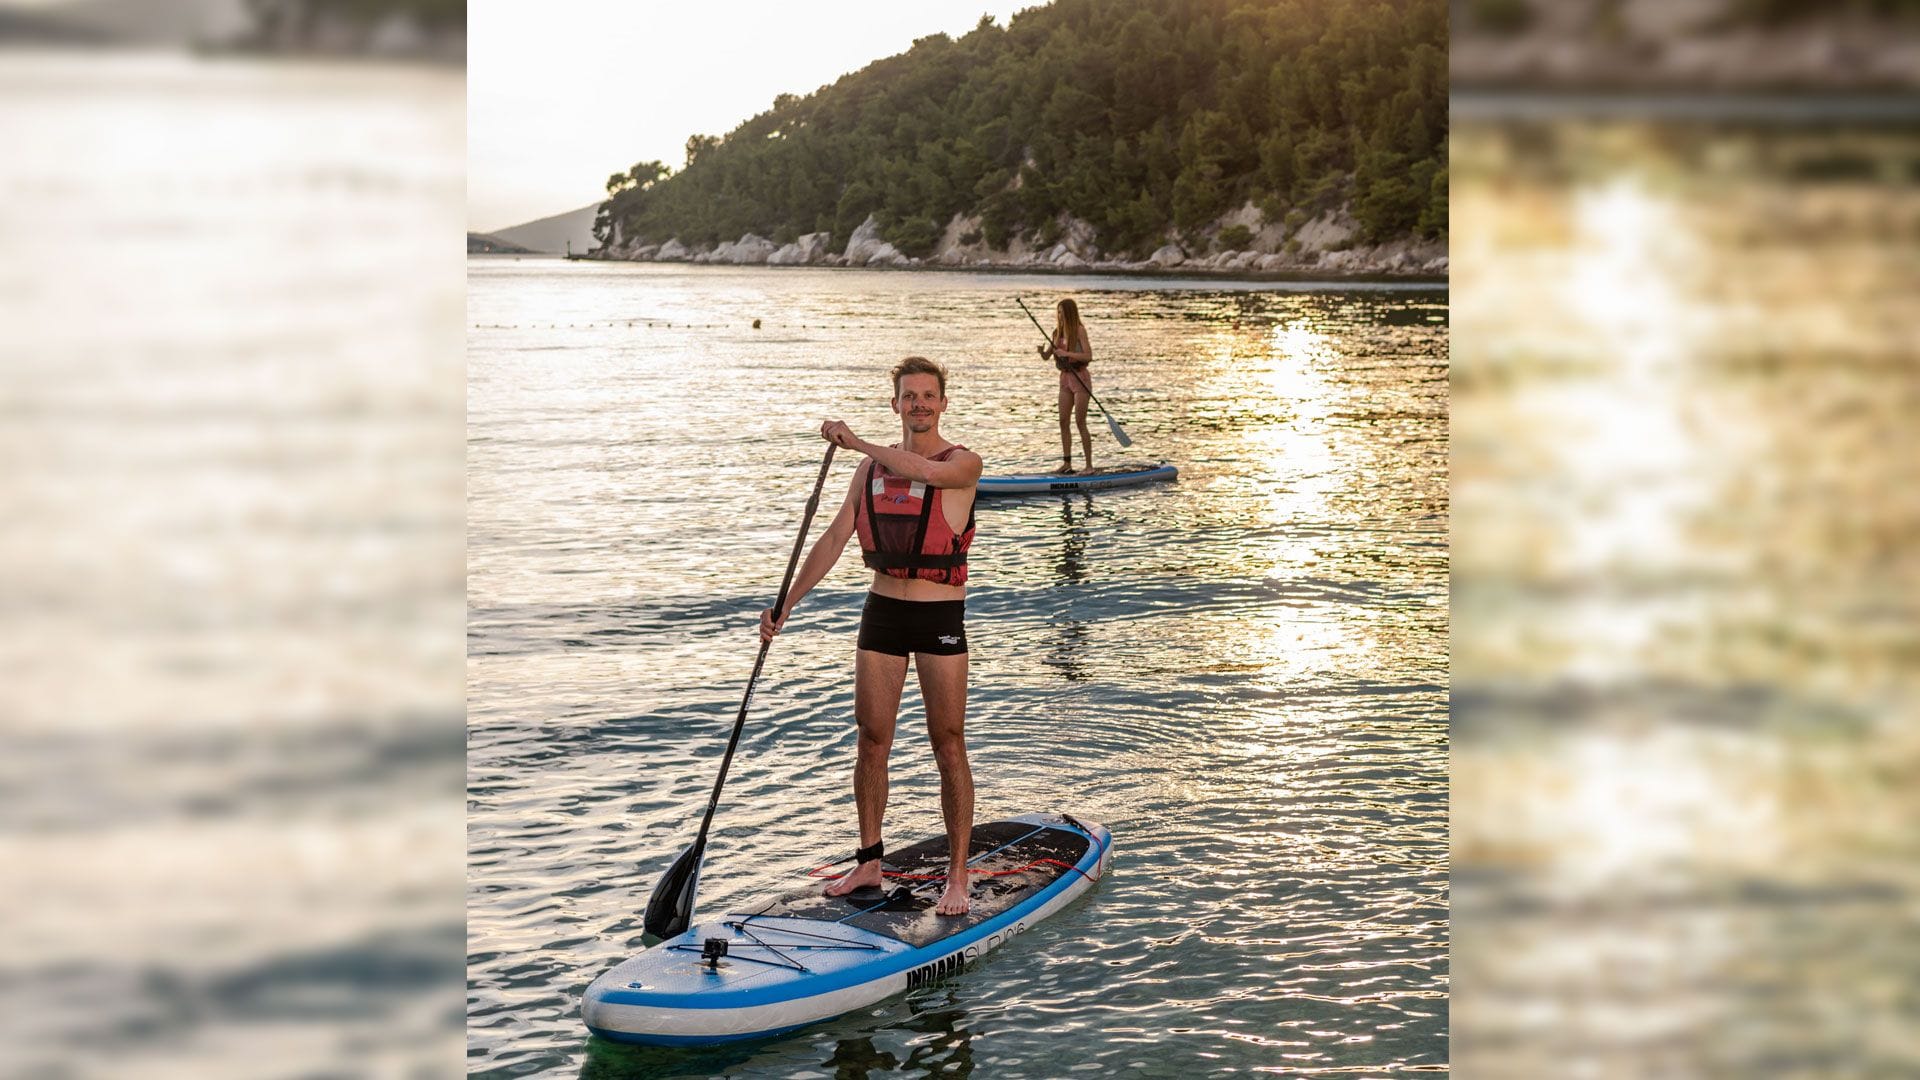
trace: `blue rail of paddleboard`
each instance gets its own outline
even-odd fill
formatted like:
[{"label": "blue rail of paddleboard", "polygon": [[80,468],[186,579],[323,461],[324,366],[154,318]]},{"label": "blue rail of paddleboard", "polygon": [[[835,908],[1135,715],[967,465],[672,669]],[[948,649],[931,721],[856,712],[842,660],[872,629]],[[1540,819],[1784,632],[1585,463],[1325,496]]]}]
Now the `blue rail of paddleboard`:
[{"label": "blue rail of paddleboard", "polygon": [[1054,491],[1094,490],[1102,488],[1128,486],[1177,477],[1177,469],[1169,464],[1149,469],[1121,472],[1079,475],[1069,474],[1022,474],[1005,476],[983,477],[978,484],[978,493],[989,495],[1039,493]]}]

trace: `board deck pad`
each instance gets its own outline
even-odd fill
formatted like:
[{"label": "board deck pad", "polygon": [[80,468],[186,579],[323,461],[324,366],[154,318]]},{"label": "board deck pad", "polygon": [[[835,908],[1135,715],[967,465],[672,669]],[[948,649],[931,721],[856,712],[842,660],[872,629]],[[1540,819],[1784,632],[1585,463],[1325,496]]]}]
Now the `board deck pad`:
[{"label": "board deck pad", "polygon": [[1156,465],[1146,464],[1132,464],[1099,468],[1091,471],[1081,470],[1071,473],[1064,473],[1057,470],[1046,471],[1032,475],[1065,480],[1081,480],[1136,473],[1156,468]]},{"label": "board deck pad", "polygon": [[1078,471],[1071,473],[1063,473],[1056,470],[1044,470],[1033,473],[1012,474],[1006,477],[994,476],[987,477],[988,480],[1009,479],[1041,479],[1067,481],[1085,481],[1118,476],[1124,476],[1147,472],[1163,467],[1156,464],[1132,464],[1100,468],[1090,471]]},{"label": "board deck pad", "polygon": [[[807,919],[842,923],[896,939],[916,948],[927,945],[991,919],[1069,872],[1089,848],[1089,838],[1077,832],[1009,820],[976,825],[970,837],[971,909],[963,916],[939,916],[933,910],[944,887],[941,880],[887,877],[885,888],[859,889],[843,897],[824,896],[826,879],[781,896],[754,910],[729,913],[744,920]],[[881,862],[887,874],[944,875],[950,851],[944,835],[889,853]],[[918,890],[906,895],[902,887]]]}]

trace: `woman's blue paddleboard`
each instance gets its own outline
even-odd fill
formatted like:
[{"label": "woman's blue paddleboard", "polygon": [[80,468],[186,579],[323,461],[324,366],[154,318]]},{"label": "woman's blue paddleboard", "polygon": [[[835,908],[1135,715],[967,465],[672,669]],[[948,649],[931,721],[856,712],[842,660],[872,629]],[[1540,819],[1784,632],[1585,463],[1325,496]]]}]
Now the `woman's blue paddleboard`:
[{"label": "woman's blue paddleboard", "polygon": [[982,477],[978,483],[978,493],[982,495],[1003,495],[1088,490],[1134,485],[1174,479],[1178,473],[1174,466],[1162,463],[1155,465],[1134,465],[1082,473],[1048,473]]},{"label": "woman's blue paddleboard", "polygon": [[1111,857],[1110,830],[1063,814],[1030,814],[974,827],[971,840],[971,911],[961,916],[940,916],[934,911],[947,865],[948,847],[944,837],[912,845],[885,857],[886,885],[831,899],[823,894],[824,881],[704,922],[618,965],[594,980],[585,995],[581,1014],[597,1035],[627,1043],[675,1046],[705,1045],[775,1035],[871,1005],[887,997],[945,978],[1070,903],[1104,875]]}]

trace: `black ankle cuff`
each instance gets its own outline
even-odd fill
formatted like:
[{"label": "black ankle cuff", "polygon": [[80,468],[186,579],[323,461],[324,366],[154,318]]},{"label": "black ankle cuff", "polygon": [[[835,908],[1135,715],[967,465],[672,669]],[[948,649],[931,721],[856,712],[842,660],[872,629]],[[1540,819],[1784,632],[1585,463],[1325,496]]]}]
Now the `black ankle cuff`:
[{"label": "black ankle cuff", "polygon": [[857,849],[854,858],[856,864],[862,864],[866,862],[881,859],[885,853],[883,840],[867,847]]}]

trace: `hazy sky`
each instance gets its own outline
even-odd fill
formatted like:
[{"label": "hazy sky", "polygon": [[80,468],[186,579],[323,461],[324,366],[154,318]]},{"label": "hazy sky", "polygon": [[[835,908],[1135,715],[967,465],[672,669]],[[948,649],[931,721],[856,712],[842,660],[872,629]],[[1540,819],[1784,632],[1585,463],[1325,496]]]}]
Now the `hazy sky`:
[{"label": "hazy sky", "polygon": [[470,0],[468,63],[468,228],[493,231],[604,199],[606,177],[642,160],[657,159],[678,170],[689,134],[722,134],[770,105],[779,93],[806,94],[874,60],[904,51],[917,38],[941,31],[958,37],[989,13],[1003,26],[1015,11],[1045,5],[1039,0],[829,0],[805,3],[758,0]]}]

